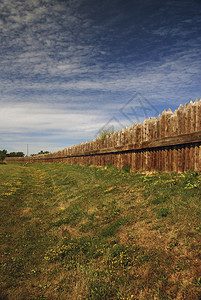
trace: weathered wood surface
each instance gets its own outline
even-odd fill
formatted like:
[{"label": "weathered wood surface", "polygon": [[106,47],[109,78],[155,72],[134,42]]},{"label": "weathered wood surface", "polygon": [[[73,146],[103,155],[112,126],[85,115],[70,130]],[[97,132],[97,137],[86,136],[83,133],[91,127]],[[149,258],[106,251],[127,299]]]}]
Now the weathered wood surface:
[{"label": "weathered wood surface", "polygon": [[103,166],[108,163],[115,165],[120,168],[126,165],[130,165],[133,170],[153,170],[178,171],[182,172],[191,169],[197,170],[201,171],[201,100],[196,99],[194,103],[192,101],[184,106],[180,105],[178,109],[174,112],[169,109],[168,111],[164,110],[162,114],[155,118],[146,119],[143,123],[133,124],[131,127],[120,130],[102,140],[100,138],[74,146],[65,149],[57,152],[44,155],[39,155],[31,157],[19,158],[7,158],[8,161],[55,162],[65,162],[71,164],[79,164],[83,165],[89,163],[98,166]]}]

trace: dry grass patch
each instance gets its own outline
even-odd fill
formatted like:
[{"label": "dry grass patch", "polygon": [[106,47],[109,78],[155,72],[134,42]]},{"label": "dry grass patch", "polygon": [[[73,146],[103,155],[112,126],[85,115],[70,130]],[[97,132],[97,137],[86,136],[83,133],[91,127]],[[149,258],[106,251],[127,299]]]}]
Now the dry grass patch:
[{"label": "dry grass patch", "polygon": [[1,299],[68,299],[97,300],[108,299],[121,300],[125,299],[146,300],[152,299],[165,300],[177,299],[188,300],[197,300],[201,298],[201,271],[200,238],[201,226],[200,211],[201,179],[200,175],[193,172],[182,174],[156,172],[146,173],[131,173],[110,167],[104,168],[73,166],[62,164],[35,164],[23,166],[12,164],[0,167],[0,179],[4,184],[0,184],[1,202],[3,209],[1,213],[2,246],[1,251]]}]

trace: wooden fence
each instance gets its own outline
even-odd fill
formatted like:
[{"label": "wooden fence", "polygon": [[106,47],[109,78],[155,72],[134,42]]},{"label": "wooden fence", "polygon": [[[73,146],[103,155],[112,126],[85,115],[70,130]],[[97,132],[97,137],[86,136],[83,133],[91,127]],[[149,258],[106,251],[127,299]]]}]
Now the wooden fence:
[{"label": "wooden fence", "polygon": [[110,136],[108,136],[104,139],[98,138],[89,142],[82,143],[62,150],[57,152],[48,154],[22,158],[7,158],[7,161],[44,162],[64,162],[70,164],[78,164],[83,165],[90,164],[96,166],[103,166],[107,164],[116,165],[119,169],[126,165],[130,166],[132,170],[152,170],[175,171],[181,172],[189,170],[194,170],[201,171],[201,100],[196,99],[194,103],[192,101],[184,106],[180,105],[178,109],[173,112],[169,109],[168,111],[164,110],[162,114],[155,118],[146,119],[142,124],[134,124],[130,127],[115,132]]}]

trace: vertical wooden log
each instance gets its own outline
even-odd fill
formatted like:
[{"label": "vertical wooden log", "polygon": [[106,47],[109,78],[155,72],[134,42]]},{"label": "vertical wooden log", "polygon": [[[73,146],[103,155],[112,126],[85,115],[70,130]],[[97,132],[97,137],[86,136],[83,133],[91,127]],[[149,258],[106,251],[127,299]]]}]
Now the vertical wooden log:
[{"label": "vertical wooden log", "polygon": [[194,103],[192,103],[191,114],[191,132],[195,132],[196,130],[196,123],[197,119],[196,121],[197,111],[197,107],[196,102]]},{"label": "vertical wooden log", "polygon": [[194,169],[194,165],[195,157],[194,145],[191,144],[190,146],[190,150],[189,154],[190,162],[189,160],[190,165],[189,166],[190,170],[193,170]]},{"label": "vertical wooden log", "polygon": [[160,138],[164,138],[165,136],[166,122],[166,108],[162,113],[160,121]]},{"label": "vertical wooden log", "polygon": [[186,145],[185,148],[185,164],[184,171],[187,171],[191,168],[189,166],[190,158],[189,154],[190,150],[188,145]]},{"label": "vertical wooden log", "polygon": [[159,151],[159,170],[162,171],[162,163],[163,155],[163,151],[161,147],[160,146],[158,153]]},{"label": "vertical wooden log", "polygon": [[152,156],[153,152],[152,150],[148,150],[148,158],[147,171],[149,171],[153,170],[153,154]]},{"label": "vertical wooden log", "polygon": [[116,154],[116,161],[115,159],[116,163],[117,168],[120,168],[120,154],[118,154],[120,153]]},{"label": "vertical wooden log", "polygon": [[159,170],[159,162],[158,153],[158,149],[155,149],[155,170]]},{"label": "vertical wooden log", "polygon": [[129,129],[129,131],[128,144],[131,145],[132,143],[132,125]]},{"label": "vertical wooden log", "polygon": [[122,130],[121,128],[120,133],[120,146],[123,146],[124,142],[123,128]]},{"label": "vertical wooden log", "polygon": [[136,153],[134,152],[132,152],[131,155],[131,167],[132,171],[135,171],[136,169],[135,157]]},{"label": "vertical wooden log", "polygon": [[167,147],[164,147],[163,152],[164,150],[164,160],[163,167],[163,171],[168,171],[168,152]]},{"label": "vertical wooden log", "polygon": [[[195,131],[199,131],[199,123],[201,116],[199,114],[199,102],[197,98],[195,102],[195,104],[194,102],[196,113],[196,120]],[[198,171],[199,171],[199,146],[197,143],[195,146],[195,170]]]},{"label": "vertical wooden log", "polygon": [[196,171],[199,171],[199,144],[195,144],[195,150],[194,148],[195,154],[195,156],[194,167]]},{"label": "vertical wooden log", "polygon": [[183,172],[183,163],[182,158],[183,160],[182,153],[182,148],[180,147],[179,146],[177,151],[178,159],[178,169],[177,167],[178,171],[179,172]]},{"label": "vertical wooden log", "polygon": [[[150,121],[151,120],[147,119],[143,122],[143,133],[144,131],[143,138],[143,142],[148,142],[149,140],[149,125]],[[146,151],[144,151],[143,165],[143,169],[146,170],[150,169],[149,168],[149,161],[150,157],[149,153],[150,154],[148,150],[146,148]]]},{"label": "vertical wooden log", "polygon": [[[141,123],[139,123],[137,124],[136,133],[136,142],[137,144],[141,144],[142,136],[142,132]],[[136,156],[136,161],[137,159],[136,164],[137,170],[140,170],[141,168],[141,155],[140,151],[137,151]]]},{"label": "vertical wooden log", "polygon": [[124,146],[127,146],[129,143],[129,128],[125,128],[124,134],[125,134]]},{"label": "vertical wooden log", "polygon": [[166,125],[165,132],[165,136],[168,137],[172,135],[172,131],[171,126],[172,125],[171,122],[173,113],[171,109],[169,108],[166,115]]},{"label": "vertical wooden log", "polygon": [[119,131],[117,136],[116,145],[118,148],[121,144],[121,131]]},{"label": "vertical wooden log", "polygon": [[191,129],[192,127],[191,122],[192,118],[191,120],[192,108],[192,100],[186,108],[186,133],[190,133],[192,132]]},{"label": "vertical wooden log", "polygon": [[131,144],[135,145],[136,143],[136,129],[137,125],[135,124],[133,124],[131,128]]},{"label": "vertical wooden log", "polygon": [[201,145],[199,145],[199,150],[198,159],[199,163],[198,164],[198,171],[201,172]]},{"label": "vertical wooden log", "polygon": [[[170,120],[172,113],[171,109],[169,108],[167,112],[166,111],[165,124],[165,137],[169,137],[170,135],[170,127],[169,129],[170,124]],[[170,167],[169,166],[169,150],[166,146],[165,149],[165,165],[164,167],[165,171],[169,171]]]},{"label": "vertical wooden log", "polygon": [[[165,109],[162,113],[161,118],[160,125],[160,129],[161,135],[160,133],[161,138],[164,138],[166,135],[166,115],[167,111]],[[161,149],[160,154],[160,170],[165,170],[165,156],[166,154],[164,149]]]},{"label": "vertical wooden log", "polygon": [[178,110],[177,108],[173,114],[173,135],[176,136],[177,136],[179,131],[178,128],[178,117],[177,116]]},{"label": "vertical wooden log", "polygon": [[177,133],[178,135],[186,133],[185,132],[185,123],[184,112],[184,108],[182,104],[181,104],[178,109],[177,112],[177,125],[178,129]]},{"label": "vertical wooden log", "polygon": [[196,132],[200,130],[198,129],[199,127],[199,119],[198,114],[199,106],[199,102],[197,98],[194,103],[194,107],[195,119],[195,130]]},{"label": "vertical wooden log", "polygon": [[[153,141],[154,140],[155,132],[155,128],[156,118],[154,117],[155,118],[151,118],[149,122],[149,141]],[[153,170],[154,168],[154,159],[155,161],[154,151],[152,150],[150,151],[149,166],[149,170]]]},{"label": "vertical wooden log", "polygon": [[[128,129],[128,144],[129,148],[132,142],[132,138],[131,127]],[[132,161],[132,156],[131,152],[128,152],[128,164],[130,167],[131,169]]]},{"label": "vertical wooden log", "polygon": [[201,99],[199,102],[198,100],[198,104],[197,117],[197,131],[201,131]]},{"label": "vertical wooden log", "polygon": [[171,172],[173,170],[172,165],[173,158],[172,160],[173,154],[173,150],[170,146],[170,148],[168,148],[168,171]]},{"label": "vertical wooden log", "polygon": [[[169,129],[170,124],[170,120],[172,113],[171,109],[169,108],[167,112],[166,111],[165,126],[165,137],[169,137],[170,135],[170,127]],[[169,171],[170,167],[169,166],[170,161],[169,163],[169,151],[168,147],[165,147],[165,164],[164,162],[165,166],[164,167],[165,171]]]},{"label": "vertical wooden log", "polygon": [[140,167],[139,158],[139,152],[138,151],[134,154],[136,154],[135,157],[135,162],[136,170],[139,170],[140,169],[139,165]]},{"label": "vertical wooden log", "polygon": [[158,139],[161,138],[161,117],[163,116],[159,115],[156,122],[157,136]]}]

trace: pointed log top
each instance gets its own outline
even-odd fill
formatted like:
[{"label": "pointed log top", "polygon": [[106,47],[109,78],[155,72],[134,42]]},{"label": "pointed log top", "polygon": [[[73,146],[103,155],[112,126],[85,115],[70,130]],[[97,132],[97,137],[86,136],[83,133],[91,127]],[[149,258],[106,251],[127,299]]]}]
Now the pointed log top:
[{"label": "pointed log top", "polygon": [[154,124],[156,119],[152,118],[150,118],[149,123],[149,125],[153,125]]},{"label": "pointed log top", "polygon": [[157,118],[156,120],[156,117],[151,117],[150,120],[150,122],[153,122],[151,123],[156,122]]},{"label": "pointed log top", "polygon": [[183,110],[183,108],[184,108],[182,104],[181,103],[178,109],[179,110]]},{"label": "pointed log top", "polygon": [[165,108],[162,113],[162,116],[166,115],[167,111]]}]

